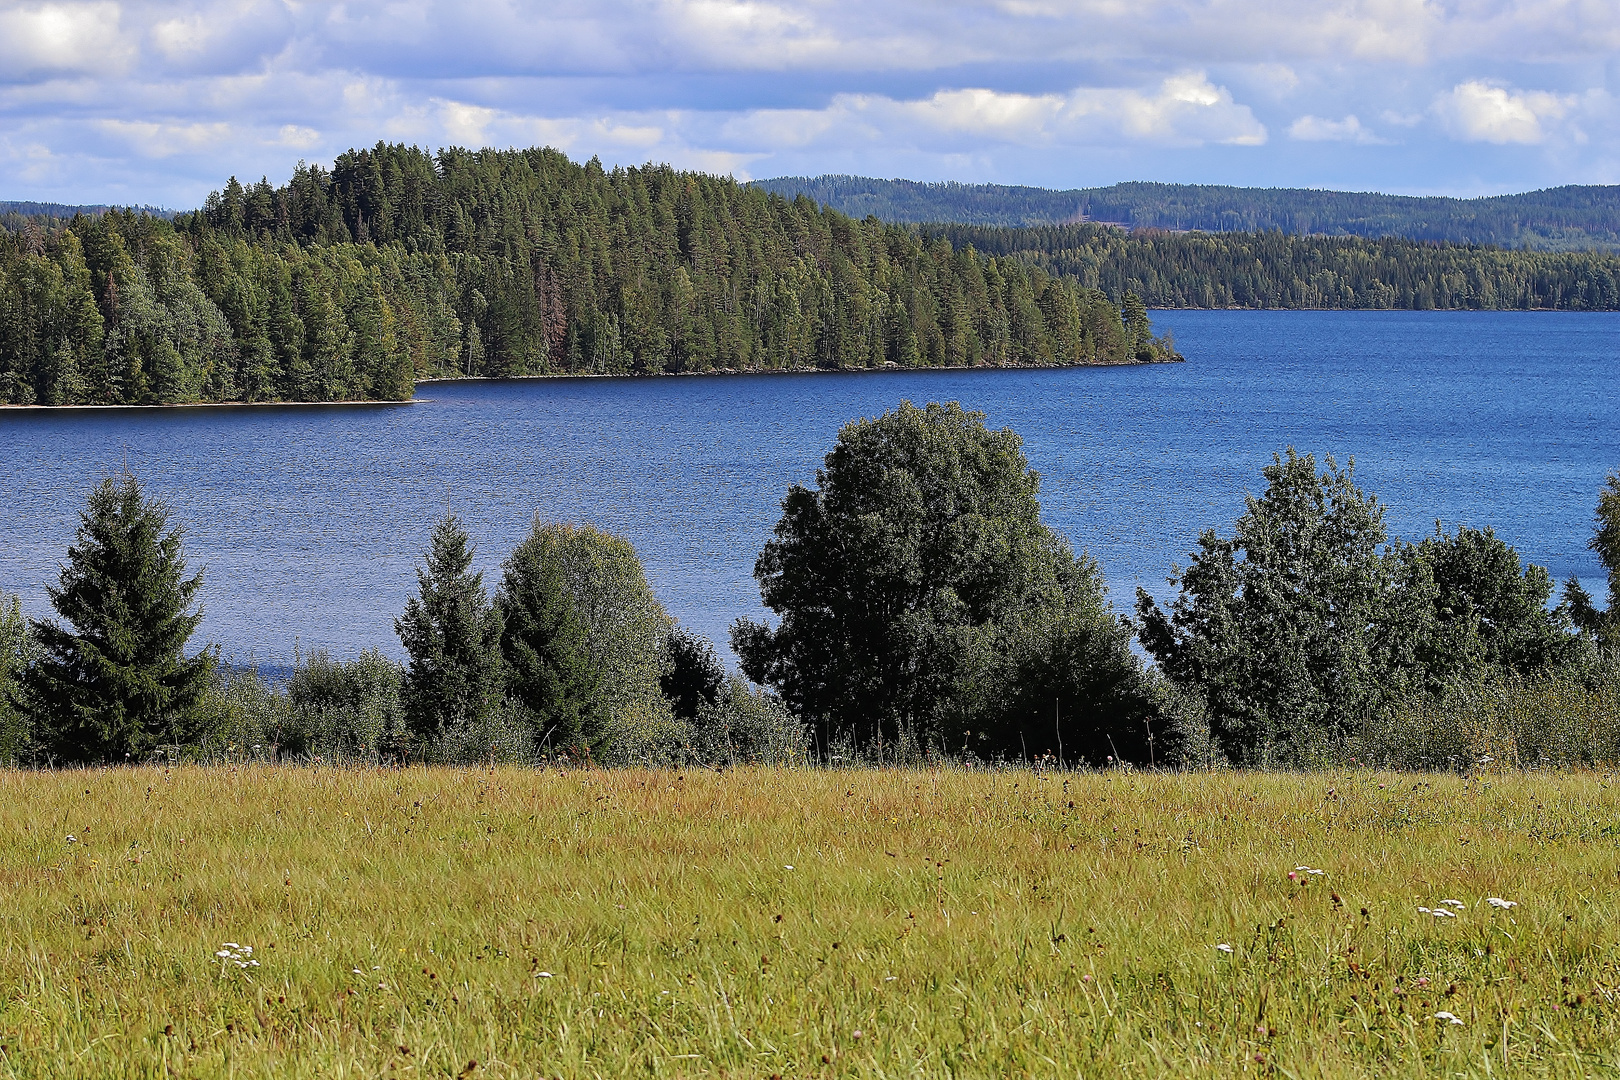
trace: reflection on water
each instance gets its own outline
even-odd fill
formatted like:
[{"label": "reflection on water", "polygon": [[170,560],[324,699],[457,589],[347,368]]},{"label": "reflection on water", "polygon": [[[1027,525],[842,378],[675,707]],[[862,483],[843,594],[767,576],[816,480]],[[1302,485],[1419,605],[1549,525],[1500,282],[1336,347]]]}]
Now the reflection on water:
[{"label": "reflection on water", "polygon": [[206,568],[204,635],[235,655],[285,662],[296,640],[346,656],[371,645],[399,654],[391,623],[414,584],[412,569],[435,519],[448,509],[461,515],[480,544],[480,565],[494,571],[534,516],[592,523],[631,537],[672,614],[721,641],[732,618],[760,611],[750,569],[789,482],[809,482],[841,424],[906,400],[959,400],[1020,433],[1041,481],[1047,520],[1100,560],[1122,605],[1140,583],[1154,589],[1205,527],[1229,528],[1270,453],[1286,445],[1356,457],[1358,477],[1387,503],[1392,531],[1413,538],[1434,523],[1489,525],[1560,579],[1576,573],[1601,593],[1600,568],[1585,546],[1602,475],[1620,466],[1620,377],[1612,316],[1502,313],[1172,312],[1157,314],[1191,360],[1185,365],[1088,369],[429,383],[412,406],[0,412],[0,589],[22,593],[28,611],[39,615],[88,487],[125,461],[189,528],[188,553]]}]

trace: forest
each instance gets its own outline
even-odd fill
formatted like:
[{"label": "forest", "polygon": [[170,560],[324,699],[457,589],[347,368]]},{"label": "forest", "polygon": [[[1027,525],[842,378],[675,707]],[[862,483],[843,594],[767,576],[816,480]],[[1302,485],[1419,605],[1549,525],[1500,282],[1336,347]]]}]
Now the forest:
[{"label": "forest", "polygon": [[418,380],[434,377],[677,373],[715,370],[967,365],[1040,366],[1178,359],[1171,344],[1154,337],[1143,306],[1053,276],[1019,256],[985,256],[874,218],[858,222],[805,198],[790,201],[732,180],[656,166],[606,171],[597,160],[577,164],[555,150],[439,152],[380,144],[342,155],[332,168],[300,165],[287,185],[229,183],[196,211],[166,218],[123,211],[78,216],[57,227],[33,217],[0,235],[0,402],[46,405],[406,399]]},{"label": "forest", "polygon": [[1105,187],[1059,190],[1034,187],[879,179],[842,175],[816,177],[785,177],[759,181],[754,185],[790,198],[802,193],[850,215],[898,222],[1020,226],[1102,222],[1130,227],[1213,232],[1281,232],[1300,235],[1385,237],[1546,250],[1620,250],[1620,186],[1567,186],[1523,193],[1466,199],[1304,189],[1128,182]]},{"label": "forest", "polygon": [[1133,291],[1151,308],[1209,308],[1612,311],[1620,308],[1620,255],[1591,252],[1540,252],[1391,238],[1377,239],[1291,235],[1282,232],[1222,233],[1141,230],[1130,232],[1094,224],[1013,228],[957,225],[922,226],[922,236],[997,256],[1015,258],[1077,283],[1117,295]]}]

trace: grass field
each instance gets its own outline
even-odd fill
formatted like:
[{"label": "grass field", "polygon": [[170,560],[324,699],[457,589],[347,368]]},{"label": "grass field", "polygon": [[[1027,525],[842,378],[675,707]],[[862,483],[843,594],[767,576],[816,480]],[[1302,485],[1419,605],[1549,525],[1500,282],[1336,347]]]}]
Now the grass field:
[{"label": "grass field", "polygon": [[825,771],[654,772],[182,768],[0,774],[1,1076],[617,1077],[622,1076],[1612,1076],[1620,1074],[1620,793],[1612,776],[1184,775]]}]

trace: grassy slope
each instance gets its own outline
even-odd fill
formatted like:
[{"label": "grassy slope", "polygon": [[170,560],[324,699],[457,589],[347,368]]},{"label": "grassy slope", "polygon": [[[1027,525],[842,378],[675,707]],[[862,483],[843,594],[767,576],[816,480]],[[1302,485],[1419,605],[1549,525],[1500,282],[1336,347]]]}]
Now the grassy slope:
[{"label": "grassy slope", "polygon": [[[713,773],[184,769],[0,775],[3,1075],[370,1076],[475,1076],[773,1075],[1612,1075],[1620,1054],[1620,791],[1598,775],[1422,779],[1388,776],[1129,776],[806,771]],[[262,966],[245,972],[213,956],[224,941],[253,945]],[[1419,914],[1443,898],[1467,905],[1456,920]],[[1287,877],[1299,863],[1329,871],[1302,888]],[[1490,894],[1520,901],[1509,917],[1483,904]],[[1465,1025],[1432,1020],[1444,1008]]]}]

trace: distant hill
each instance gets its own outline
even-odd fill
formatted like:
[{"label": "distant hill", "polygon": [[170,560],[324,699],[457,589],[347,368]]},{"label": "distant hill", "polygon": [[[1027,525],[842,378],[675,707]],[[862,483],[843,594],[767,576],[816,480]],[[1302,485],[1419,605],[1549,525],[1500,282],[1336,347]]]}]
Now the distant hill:
[{"label": "distant hill", "polygon": [[1099,222],[1175,231],[1242,232],[1275,231],[1299,235],[1390,237],[1544,250],[1620,250],[1620,186],[1566,186],[1518,194],[1465,199],[1281,188],[1257,188],[1129,182],[1106,187],[1057,190],[1034,187],[884,180],[843,175],[785,177],[754,182],[754,186],[792,198],[801,192],[856,219],[871,215],[892,222],[1022,226]]},{"label": "distant hill", "polygon": [[[70,221],[75,215],[82,214],[89,217],[98,217],[113,209],[126,209],[107,205],[76,205],[47,202],[0,200],[0,229],[14,232],[21,231],[29,222],[48,229]],[[174,211],[151,206],[128,207],[136,212],[171,220],[175,215]]]}]

